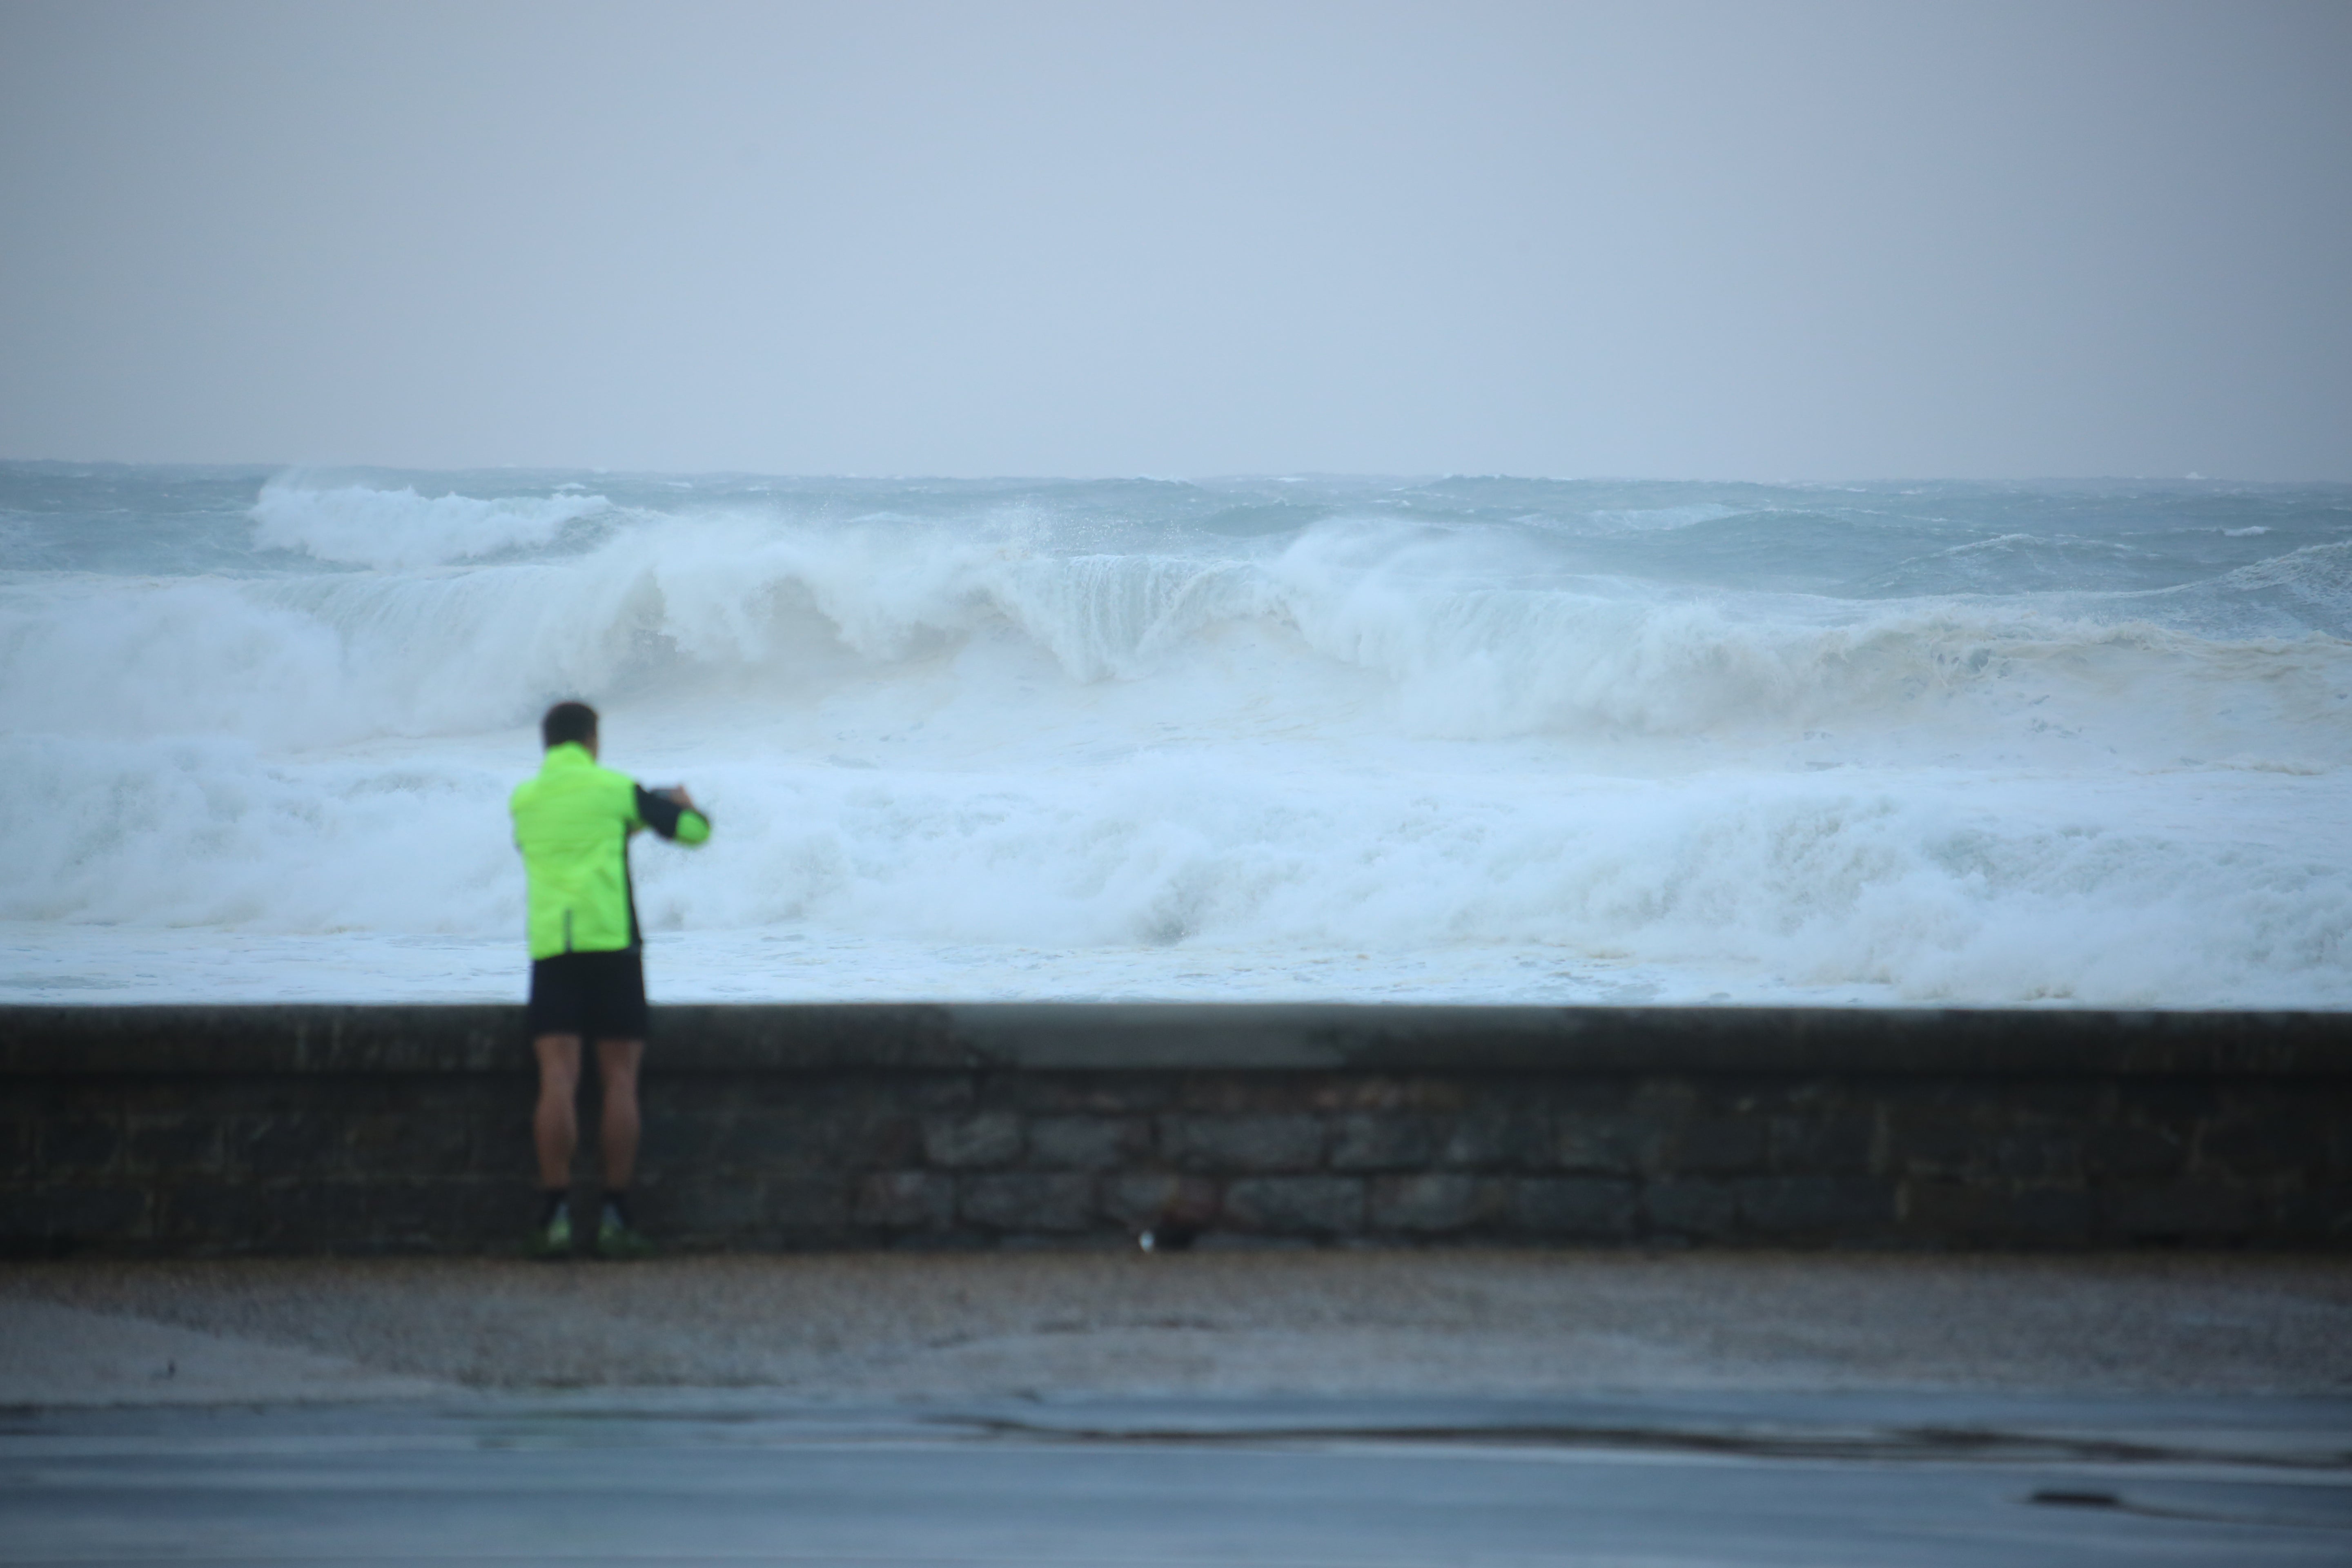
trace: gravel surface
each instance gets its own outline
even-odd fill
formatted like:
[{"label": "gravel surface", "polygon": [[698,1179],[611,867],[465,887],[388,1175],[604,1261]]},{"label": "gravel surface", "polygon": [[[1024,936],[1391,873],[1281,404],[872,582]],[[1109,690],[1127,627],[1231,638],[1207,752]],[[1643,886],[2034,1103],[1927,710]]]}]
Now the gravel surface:
[{"label": "gravel surface", "polygon": [[1565,1394],[1622,1390],[1959,1389],[2137,1393],[2340,1394],[2352,1389],[2352,1258],[2248,1256],[1905,1257],[1726,1253],[1344,1251],[1282,1254],[699,1257],[626,1266],[466,1260],[18,1264],[0,1270],[0,1405],[383,1398],[450,1389],[590,1386],[769,1387],[797,1398],[863,1400],[1049,1394]]}]

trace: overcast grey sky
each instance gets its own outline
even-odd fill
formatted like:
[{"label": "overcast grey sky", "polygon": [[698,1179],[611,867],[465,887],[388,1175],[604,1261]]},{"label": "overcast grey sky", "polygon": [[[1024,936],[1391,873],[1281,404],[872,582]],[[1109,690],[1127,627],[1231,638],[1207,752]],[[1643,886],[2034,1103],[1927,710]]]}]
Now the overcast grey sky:
[{"label": "overcast grey sky", "polygon": [[1192,475],[1311,470],[1778,478],[2115,474],[2352,479],[2352,4],[0,4],[0,457],[884,473]]}]

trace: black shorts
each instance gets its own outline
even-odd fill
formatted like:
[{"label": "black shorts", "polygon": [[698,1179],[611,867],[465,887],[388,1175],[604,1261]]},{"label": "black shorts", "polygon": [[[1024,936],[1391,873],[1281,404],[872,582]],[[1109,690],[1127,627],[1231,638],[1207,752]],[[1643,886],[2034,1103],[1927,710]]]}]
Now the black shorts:
[{"label": "black shorts", "polygon": [[585,1039],[646,1039],[649,1021],[640,951],[567,952],[533,961],[526,1031],[533,1038],[548,1035],[577,1035]]}]

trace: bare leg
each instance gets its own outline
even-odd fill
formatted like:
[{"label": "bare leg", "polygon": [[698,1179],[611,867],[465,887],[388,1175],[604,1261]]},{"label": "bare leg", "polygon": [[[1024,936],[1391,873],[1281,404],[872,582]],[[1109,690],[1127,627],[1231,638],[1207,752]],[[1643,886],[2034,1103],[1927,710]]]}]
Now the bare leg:
[{"label": "bare leg", "polygon": [[597,1048],[603,1088],[601,1140],[606,1189],[625,1192],[632,1183],[640,1134],[640,1119],[637,1090],[638,1071],[644,1048],[642,1040],[599,1039]]},{"label": "bare leg", "polygon": [[541,1093],[532,1121],[542,1190],[568,1189],[577,1137],[576,1098],[580,1071],[582,1042],[577,1035],[545,1035],[533,1040],[540,1067]]}]

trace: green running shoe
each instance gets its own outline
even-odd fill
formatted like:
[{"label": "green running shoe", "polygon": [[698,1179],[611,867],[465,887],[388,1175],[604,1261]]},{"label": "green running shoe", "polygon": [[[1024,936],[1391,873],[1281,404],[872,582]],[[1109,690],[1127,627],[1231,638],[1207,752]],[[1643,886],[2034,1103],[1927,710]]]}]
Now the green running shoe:
[{"label": "green running shoe", "polygon": [[595,1252],[600,1258],[615,1261],[633,1261],[652,1258],[656,1250],[653,1243],[641,1233],[608,1212],[602,1219],[595,1238]]},{"label": "green running shoe", "polygon": [[560,1208],[553,1218],[542,1228],[533,1231],[526,1249],[530,1257],[541,1260],[557,1260],[570,1258],[574,1252],[574,1238],[569,1208]]}]

